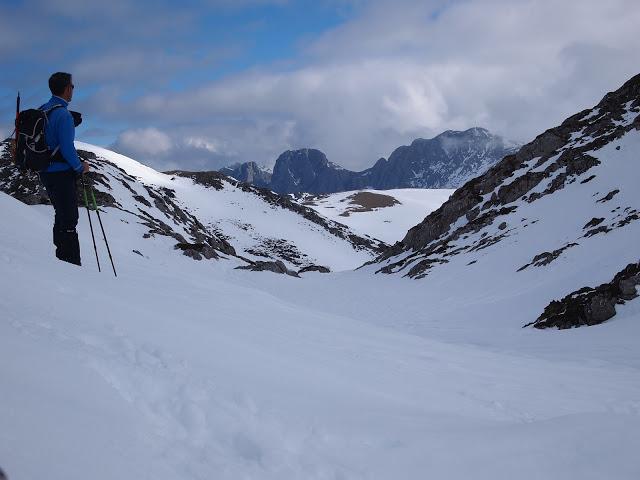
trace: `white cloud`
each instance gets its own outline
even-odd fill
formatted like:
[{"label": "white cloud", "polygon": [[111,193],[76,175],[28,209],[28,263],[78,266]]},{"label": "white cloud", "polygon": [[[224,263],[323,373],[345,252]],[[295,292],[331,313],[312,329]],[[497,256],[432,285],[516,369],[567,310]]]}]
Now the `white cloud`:
[{"label": "white cloud", "polygon": [[13,127],[10,127],[6,125],[0,124],[0,140],[3,140],[9,137],[13,130]]},{"label": "white cloud", "polygon": [[[433,136],[444,130],[482,126],[513,139],[526,141],[570,115],[589,106],[637,72],[640,61],[640,42],[637,36],[640,12],[634,0],[568,0],[561,2],[538,0],[472,0],[461,2],[404,0],[369,2],[357,17],[309,44],[298,67],[285,70],[255,70],[220,80],[179,95],[152,94],[142,97],[130,108],[141,121],[152,121],[159,116],[168,116],[177,125],[198,120],[232,148],[232,158],[270,157],[270,163],[285,148],[314,147],[322,149],[331,160],[350,168],[365,168],[400,145],[420,136]],[[265,139],[254,127],[261,122],[268,125],[287,124],[286,132]],[[261,139],[257,144],[251,141],[252,135]]]},{"label": "white cloud", "polygon": [[135,155],[148,156],[160,155],[169,151],[173,145],[172,141],[168,135],[155,128],[138,129],[128,130],[120,134],[116,142],[117,149],[126,151]]},{"label": "white cloud", "polygon": [[[152,128],[127,130],[121,133],[111,148],[162,171],[175,169],[194,170],[214,170],[233,163],[252,161],[265,165],[279,154],[283,145],[289,148],[293,129],[291,122],[241,119],[231,122],[172,127],[165,129]],[[156,148],[148,148],[144,145],[156,145]],[[154,139],[161,139],[160,143],[154,143]]]}]

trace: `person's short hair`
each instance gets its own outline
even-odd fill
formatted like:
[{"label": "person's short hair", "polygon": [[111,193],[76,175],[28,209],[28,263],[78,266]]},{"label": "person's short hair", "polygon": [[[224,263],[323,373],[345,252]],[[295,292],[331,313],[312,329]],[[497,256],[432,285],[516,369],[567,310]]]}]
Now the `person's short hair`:
[{"label": "person's short hair", "polygon": [[67,86],[71,84],[71,80],[72,78],[71,74],[63,72],[55,72],[49,79],[49,86],[50,90],[53,95],[59,95],[63,94]]}]

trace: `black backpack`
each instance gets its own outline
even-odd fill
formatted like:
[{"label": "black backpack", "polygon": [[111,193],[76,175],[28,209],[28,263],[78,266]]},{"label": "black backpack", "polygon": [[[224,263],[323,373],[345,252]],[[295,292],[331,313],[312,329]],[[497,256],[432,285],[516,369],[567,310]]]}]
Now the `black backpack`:
[{"label": "black backpack", "polygon": [[47,110],[31,109],[20,112],[16,124],[16,128],[19,135],[17,144],[15,161],[18,167],[22,170],[31,170],[37,172],[45,170],[54,160],[54,158],[58,152],[58,147],[52,152],[48,146],[45,137],[45,129],[48,122],[48,114],[55,109],[63,105],[55,105]]}]

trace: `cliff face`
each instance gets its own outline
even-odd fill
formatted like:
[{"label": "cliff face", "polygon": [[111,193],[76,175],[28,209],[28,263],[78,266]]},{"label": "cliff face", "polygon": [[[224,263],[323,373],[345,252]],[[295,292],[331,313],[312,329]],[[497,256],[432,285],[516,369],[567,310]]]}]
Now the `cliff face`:
[{"label": "cliff face", "polygon": [[381,158],[370,168],[360,172],[347,170],[329,161],[323,152],[315,149],[304,149],[284,152],[277,158],[272,176],[260,169],[252,162],[220,171],[241,181],[266,187],[283,194],[304,192],[317,194],[332,193],[368,188],[379,189],[414,188],[456,188],[472,178],[482,173],[506,155],[515,151],[518,147],[481,128],[473,128],[466,131],[447,131],[431,139],[416,139],[411,145],[398,147],[388,159]]},{"label": "cliff face", "polygon": [[261,188],[265,188],[269,186],[272,174],[266,170],[262,169],[254,162],[247,162],[231,167],[226,167],[220,170],[221,173],[234,178],[242,182],[251,184]]}]

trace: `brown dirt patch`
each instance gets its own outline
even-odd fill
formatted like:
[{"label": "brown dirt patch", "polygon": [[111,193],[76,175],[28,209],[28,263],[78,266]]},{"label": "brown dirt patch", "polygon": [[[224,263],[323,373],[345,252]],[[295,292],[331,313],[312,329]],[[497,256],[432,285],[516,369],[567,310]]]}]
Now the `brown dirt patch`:
[{"label": "brown dirt patch", "polygon": [[349,207],[339,216],[348,216],[352,213],[357,213],[371,211],[381,208],[391,207],[394,205],[401,203],[394,197],[387,195],[369,192],[358,192],[346,198],[342,201],[349,201]]}]

